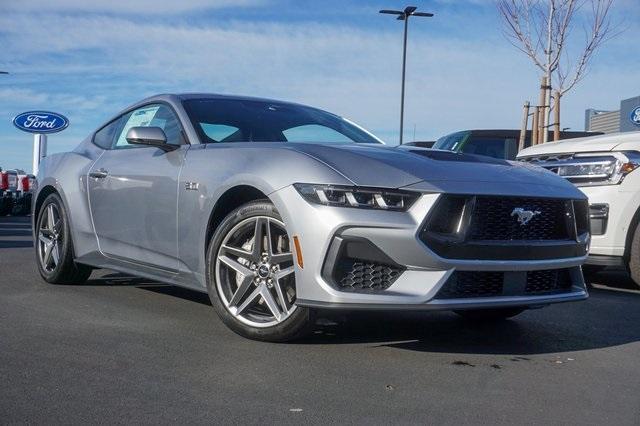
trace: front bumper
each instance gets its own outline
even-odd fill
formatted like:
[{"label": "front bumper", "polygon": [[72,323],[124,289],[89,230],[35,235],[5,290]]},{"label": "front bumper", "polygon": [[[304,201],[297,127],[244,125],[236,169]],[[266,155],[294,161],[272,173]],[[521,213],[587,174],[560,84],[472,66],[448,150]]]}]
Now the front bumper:
[{"label": "front bumper", "polygon": [[[304,268],[296,267],[297,305],[330,308],[371,309],[470,309],[480,307],[531,306],[585,299],[587,295],[579,266],[585,261],[586,256],[537,260],[498,260],[446,259],[437,255],[418,238],[421,227],[440,194],[423,194],[407,212],[398,212],[322,206],[307,203],[291,185],[269,195],[281,214],[292,236],[298,236],[304,260]],[[365,240],[378,249],[392,263],[401,267],[402,272],[389,287],[376,291],[346,291],[338,289],[326,272],[326,262],[336,236],[351,240]],[[522,277],[529,271],[557,270],[571,271],[571,284],[563,293],[538,295],[508,295],[508,291],[499,296],[446,299],[438,296],[439,292],[456,272],[463,271],[504,273],[504,288],[509,288],[511,281],[522,282]]]},{"label": "front bumper", "polygon": [[[607,205],[607,215],[606,220],[599,220],[593,224],[605,231],[599,234],[594,232],[591,240],[590,255],[586,263],[596,265],[621,265],[623,257],[626,253],[627,238],[634,219],[640,209],[640,192],[637,188],[640,183],[640,176],[632,173],[619,185],[583,187],[579,188],[588,196],[590,205],[601,206]],[[597,213],[592,208],[592,213]]]}]

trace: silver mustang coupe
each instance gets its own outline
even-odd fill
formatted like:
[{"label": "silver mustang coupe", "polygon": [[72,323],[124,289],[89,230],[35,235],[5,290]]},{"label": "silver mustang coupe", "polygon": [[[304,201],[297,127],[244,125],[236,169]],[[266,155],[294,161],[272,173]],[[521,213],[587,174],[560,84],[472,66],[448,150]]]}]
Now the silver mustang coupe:
[{"label": "silver mustang coupe", "polygon": [[448,309],[472,319],[500,319],[552,303],[581,300],[587,297],[580,266],[586,258],[590,239],[587,198],[567,181],[541,168],[484,157],[413,147],[388,147],[366,130],[343,118],[315,108],[273,100],[205,94],[157,95],[127,108],[105,123],[71,152],[46,157],[41,166],[33,217],[38,268],[43,278],[50,283],[78,283],[86,281],[94,268],[105,268],[207,292],[218,315],[233,331],[249,338],[280,342],[301,336],[314,325],[317,309]]}]

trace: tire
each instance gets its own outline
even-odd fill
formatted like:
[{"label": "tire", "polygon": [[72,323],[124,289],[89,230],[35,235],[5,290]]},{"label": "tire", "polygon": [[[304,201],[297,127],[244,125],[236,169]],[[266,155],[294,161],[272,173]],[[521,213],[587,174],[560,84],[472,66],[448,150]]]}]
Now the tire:
[{"label": "tire", "polygon": [[495,309],[482,309],[460,310],[453,311],[457,314],[466,319],[478,321],[495,321],[504,320],[518,315],[527,309],[525,308],[499,308]]},{"label": "tire", "polygon": [[49,283],[56,284],[83,284],[89,277],[92,270],[89,266],[75,263],[73,246],[67,213],[59,194],[53,193],[46,198],[37,214],[36,226],[34,234],[36,239],[34,244],[37,264],[39,272],[43,279]]},{"label": "tire", "polygon": [[631,249],[630,247],[629,257],[627,265],[628,271],[632,279],[636,285],[640,287],[640,222],[636,226],[631,243]]},{"label": "tire", "polygon": [[[231,212],[218,227],[211,239],[206,258],[206,277],[208,292],[214,309],[222,321],[234,332],[249,339],[273,342],[283,342],[300,338],[309,332],[314,324],[315,314],[313,310],[295,305],[295,281],[293,252],[289,243],[289,237],[281,217],[273,205],[267,199],[248,203]],[[256,233],[262,237],[256,238]]]},{"label": "tire", "polygon": [[11,199],[3,197],[1,198],[0,199],[0,216],[6,216],[10,214],[13,207],[11,200]]}]

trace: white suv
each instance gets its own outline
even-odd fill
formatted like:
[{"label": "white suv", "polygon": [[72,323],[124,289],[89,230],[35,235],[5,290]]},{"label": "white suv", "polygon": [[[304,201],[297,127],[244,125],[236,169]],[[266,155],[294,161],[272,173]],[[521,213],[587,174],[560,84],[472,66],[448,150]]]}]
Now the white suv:
[{"label": "white suv", "polygon": [[522,150],[518,155],[519,160],[539,165],[569,180],[581,189],[589,197],[592,240],[589,258],[586,263],[593,268],[608,266],[625,266],[629,271],[634,282],[640,287],[640,171],[635,171],[640,165],[640,132],[627,132],[561,141],[539,145]]}]

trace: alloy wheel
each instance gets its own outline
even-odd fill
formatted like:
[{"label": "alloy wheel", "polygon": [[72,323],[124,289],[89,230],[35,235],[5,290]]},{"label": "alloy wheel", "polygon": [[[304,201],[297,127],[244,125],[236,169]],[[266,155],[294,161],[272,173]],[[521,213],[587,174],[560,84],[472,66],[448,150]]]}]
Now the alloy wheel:
[{"label": "alloy wheel", "polygon": [[58,207],[52,203],[46,206],[39,223],[38,236],[38,255],[42,268],[47,272],[53,272],[59,263],[62,250],[61,249],[63,237],[63,222]]},{"label": "alloy wheel", "polygon": [[224,238],[217,254],[215,269],[217,290],[226,309],[241,322],[254,327],[267,327],[279,324],[286,320],[296,310],[295,299],[296,295],[293,259],[289,238],[284,225],[280,220],[266,216],[258,216],[243,220],[231,229]]}]

